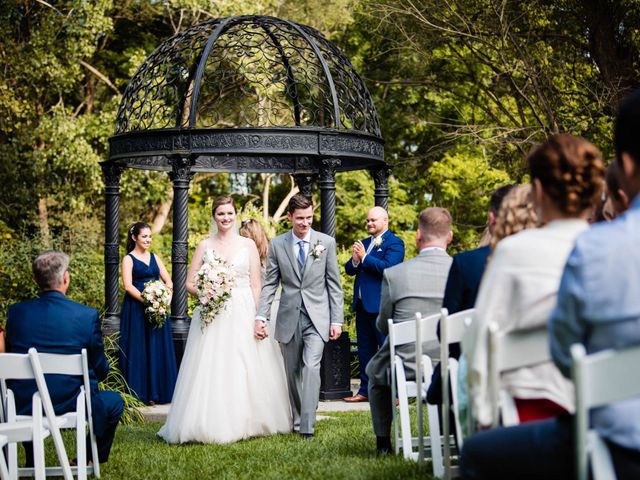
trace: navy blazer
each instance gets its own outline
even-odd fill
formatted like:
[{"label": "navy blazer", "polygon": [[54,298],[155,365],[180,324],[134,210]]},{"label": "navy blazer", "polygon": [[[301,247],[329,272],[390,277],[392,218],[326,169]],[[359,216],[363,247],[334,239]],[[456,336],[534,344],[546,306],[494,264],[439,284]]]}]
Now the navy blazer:
[{"label": "navy blazer", "polygon": [[[355,312],[359,289],[362,297],[361,299],[364,310],[370,313],[378,313],[380,309],[381,283],[384,270],[402,262],[404,258],[405,248],[403,240],[388,230],[382,236],[382,242],[379,247],[374,247],[368,255],[355,267],[350,258],[345,265],[345,270],[348,275],[355,276],[352,308]],[[372,237],[362,240],[365,250],[369,247]]]},{"label": "navy blazer", "polygon": [[474,307],[481,280],[486,264],[489,255],[491,251],[489,246],[486,246],[463,252],[454,255],[445,290],[443,302],[443,307],[448,309],[449,314],[469,309]]},{"label": "navy blazer", "polygon": [[[98,311],[92,308],[73,301],[58,291],[47,291],[40,294],[39,298],[12,305],[8,308],[8,317],[6,327],[6,341],[7,351],[13,353],[27,353],[29,348],[34,347],[40,352],[67,354],[79,354],[83,348],[87,350],[92,396],[98,394],[98,382],[105,378],[109,369],[104,349]],[[47,384],[56,415],[75,410],[75,399],[83,382],[81,376],[55,375],[46,375]],[[13,381],[9,386],[14,392],[18,414],[31,414],[31,397],[37,389],[34,381]]]}]

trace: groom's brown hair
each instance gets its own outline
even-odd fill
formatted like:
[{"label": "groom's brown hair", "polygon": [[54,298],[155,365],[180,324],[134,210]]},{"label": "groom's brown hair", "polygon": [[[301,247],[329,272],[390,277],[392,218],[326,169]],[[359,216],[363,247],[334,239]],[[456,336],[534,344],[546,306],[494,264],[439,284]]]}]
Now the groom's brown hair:
[{"label": "groom's brown hair", "polygon": [[306,209],[313,206],[313,203],[311,199],[302,194],[298,193],[298,194],[293,195],[290,199],[288,203],[287,210],[288,213],[293,214],[295,210],[300,209]]}]

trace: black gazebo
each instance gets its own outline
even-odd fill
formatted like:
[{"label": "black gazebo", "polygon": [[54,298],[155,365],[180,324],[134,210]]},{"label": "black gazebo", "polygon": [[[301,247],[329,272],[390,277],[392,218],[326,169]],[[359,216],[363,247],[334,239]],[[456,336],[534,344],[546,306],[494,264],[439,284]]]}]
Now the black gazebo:
[{"label": "black gazebo", "polygon": [[346,57],[314,28],[268,16],[238,16],[210,20],[190,28],[170,38],[148,56],[128,85],[118,110],[115,135],[111,137],[109,160],[102,163],[106,201],[105,238],[105,333],[117,331],[119,327],[118,281],[119,273],[119,213],[120,177],[124,168],[167,170],[174,189],[173,212],[172,275],[174,287],[171,319],[178,354],[181,358],[188,329],[186,280],[187,264],[187,205],[190,180],[197,172],[279,172],[292,174],[301,192],[310,197],[316,178],[320,191],[321,231],[335,237],[335,173],[341,171],[369,169],[375,181],[375,205],[387,206],[389,167],[384,161],[383,143],[374,105],[366,86]]}]

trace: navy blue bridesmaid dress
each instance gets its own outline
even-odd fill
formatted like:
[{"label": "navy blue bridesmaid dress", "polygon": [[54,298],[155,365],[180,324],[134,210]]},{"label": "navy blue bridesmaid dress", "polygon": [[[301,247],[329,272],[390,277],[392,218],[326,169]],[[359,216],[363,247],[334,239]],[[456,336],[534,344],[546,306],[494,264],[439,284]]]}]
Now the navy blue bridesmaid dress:
[{"label": "navy blue bridesmaid dress", "polygon": [[[170,319],[160,328],[155,328],[145,317],[144,304],[126,294],[121,309],[120,327],[120,369],[130,388],[140,400],[146,403],[153,402],[160,404],[169,403],[172,398],[177,375],[177,371]],[[150,254],[150,261],[149,265],[129,254],[133,261],[132,283],[141,293],[146,282],[160,279],[160,272],[154,255]]]}]

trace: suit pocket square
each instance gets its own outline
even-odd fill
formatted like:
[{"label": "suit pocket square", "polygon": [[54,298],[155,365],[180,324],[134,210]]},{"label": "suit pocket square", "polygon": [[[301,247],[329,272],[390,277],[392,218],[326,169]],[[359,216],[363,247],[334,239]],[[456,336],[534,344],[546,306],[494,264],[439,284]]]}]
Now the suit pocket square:
[{"label": "suit pocket square", "polygon": [[379,252],[382,252],[382,249],[380,248],[375,251]]}]

